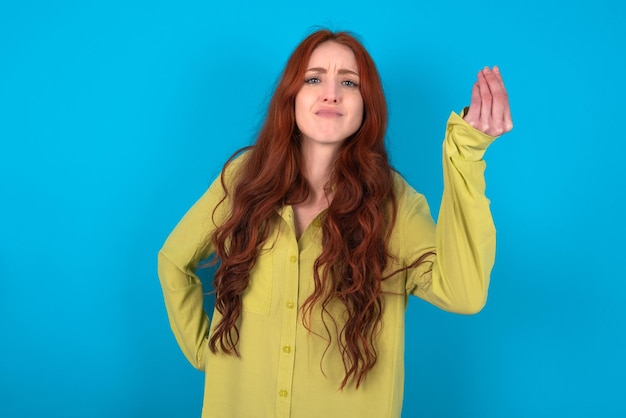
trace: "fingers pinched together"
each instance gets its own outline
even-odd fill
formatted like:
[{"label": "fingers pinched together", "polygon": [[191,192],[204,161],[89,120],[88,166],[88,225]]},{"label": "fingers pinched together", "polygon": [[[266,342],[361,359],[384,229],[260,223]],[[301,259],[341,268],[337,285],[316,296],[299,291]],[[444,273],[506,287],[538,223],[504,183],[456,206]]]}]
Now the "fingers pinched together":
[{"label": "fingers pinched together", "polygon": [[499,68],[495,65],[492,69],[486,67],[478,72],[478,78],[473,87],[471,101],[469,109],[464,118],[472,127],[488,135],[496,137],[508,132],[513,128],[508,96]]}]

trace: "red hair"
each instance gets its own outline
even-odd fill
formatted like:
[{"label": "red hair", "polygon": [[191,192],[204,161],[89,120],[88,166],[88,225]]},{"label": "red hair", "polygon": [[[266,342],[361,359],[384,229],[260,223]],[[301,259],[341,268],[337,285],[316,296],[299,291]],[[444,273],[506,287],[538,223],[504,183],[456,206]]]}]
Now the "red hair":
[{"label": "red hair", "polygon": [[314,266],[315,290],[302,305],[303,323],[308,327],[314,305],[321,307],[322,319],[329,317],[335,322],[327,308],[331,301],[339,300],[347,312],[347,321],[336,337],[343,359],[346,374],[341,384],[342,389],[351,378],[359,385],[375,364],[377,357],[375,339],[381,326],[382,310],[381,282],[390,257],[387,247],[396,212],[392,169],[389,163],[384,141],[387,125],[387,107],[381,82],[373,60],[363,46],[349,33],[320,30],[307,37],[295,50],[289,59],[268,108],[267,117],[254,145],[239,168],[231,191],[227,190],[223,173],[222,183],[232,204],[230,217],[218,227],[212,239],[220,265],[215,275],[216,309],[222,316],[209,341],[209,348],[215,353],[220,348],[224,353],[238,355],[239,332],[237,326],[242,310],[242,296],[249,283],[251,271],[260,248],[269,235],[269,221],[277,208],[302,202],[309,196],[309,185],[302,172],[303,162],[295,116],[295,98],[303,84],[309,59],[314,49],[324,42],[332,41],[349,47],[354,53],[360,75],[360,90],[364,106],[363,120],[359,129],[343,143],[336,158],[329,185],[335,192],[323,220],[322,251]]}]

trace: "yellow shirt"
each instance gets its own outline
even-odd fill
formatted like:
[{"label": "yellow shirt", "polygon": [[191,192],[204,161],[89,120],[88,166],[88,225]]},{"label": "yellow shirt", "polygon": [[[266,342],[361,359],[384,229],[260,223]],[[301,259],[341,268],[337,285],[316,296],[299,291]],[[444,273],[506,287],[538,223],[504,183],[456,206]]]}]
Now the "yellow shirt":
[{"label": "yellow shirt", "polygon": [[[445,310],[466,314],[478,312],[486,301],[490,273],[495,257],[495,232],[485,192],[483,153],[494,139],[472,128],[454,112],[450,117],[443,146],[444,190],[438,222],[435,226],[425,199],[396,174],[394,185],[398,202],[398,211],[389,246],[394,258],[388,267],[389,271],[410,263],[426,252],[436,250],[431,273],[425,266],[403,272],[383,282],[383,319],[381,335],[377,342],[378,361],[358,390],[350,383],[340,392],[339,387],[345,373],[335,337],[328,348],[327,334],[319,314],[312,319],[312,333],[304,327],[299,307],[313,291],[313,265],[321,250],[320,217],[316,218],[297,241],[295,233],[293,211],[290,205],[278,210],[272,222],[272,230],[265,249],[261,251],[253,269],[249,286],[243,297],[243,311],[240,321],[239,358],[209,351],[207,342],[211,330],[209,318],[204,311],[202,286],[195,272],[198,262],[212,253],[211,235],[215,228],[210,214],[224,195],[219,178],[189,211],[170,235],[159,254],[159,274],[171,327],[184,354],[195,367],[206,372],[202,417],[263,418],[400,417],[403,399],[405,310],[408,294],[415,295]],[[221,205],[216,214],[217,223],[226,218],[228,205]],[[335,319],[341,319],[341,313],[330,308]],[[218,322],[219,313],[214,312],[212,326]]]}]

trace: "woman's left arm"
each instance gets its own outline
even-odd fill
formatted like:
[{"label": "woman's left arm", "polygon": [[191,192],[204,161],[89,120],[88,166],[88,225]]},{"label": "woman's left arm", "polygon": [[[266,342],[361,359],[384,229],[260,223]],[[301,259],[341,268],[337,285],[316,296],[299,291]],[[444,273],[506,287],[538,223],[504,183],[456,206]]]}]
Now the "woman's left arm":
[{"label": "woman's left arm", "polygon": [[[512,130],[512,121],[507,94],[498,67],[481,69],[472,91],[471,105],[462,118],[454,113],[450,116],[443,148],[444,190],[432,248],[418,242],[410,257],[414,259],[426,250],[434,251],[435,255],[429,259],[432,269],[425,273],[420,269],[409,273],[407,284],[408,291],[446,310],[461,313],[476,313],[483,307],[486,301],[490,275],[495,258],[495,229],[485,193],[484,171],[486,166],[483,156],[487,148],[497,136]],[[409,229],[416,228],[411,235],[417,237],[432,234],[420,234],[417,228],[422,223],[421,231],[425,230],[423,216],[418,212],[427,210],[427,205],[414,205],[409,212]]]}]

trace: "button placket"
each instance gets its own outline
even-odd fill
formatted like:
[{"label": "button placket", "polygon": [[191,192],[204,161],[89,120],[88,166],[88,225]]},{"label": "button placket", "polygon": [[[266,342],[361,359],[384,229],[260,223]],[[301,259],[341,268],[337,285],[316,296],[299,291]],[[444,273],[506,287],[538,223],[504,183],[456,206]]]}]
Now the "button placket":
[{"label": "button placket", "polygon": [[294,366],[295,341],[297,318],[297,306],[300,266],[300,255],[297,244],[294,239],[286,254],[288,262],[283,265],[285,273],[283,301],[282,303],[284,307],[282,318],[281,345],[277,348],[280,349],[278,371],[276,407],[277,417],[289,417],[290,414]]}]

